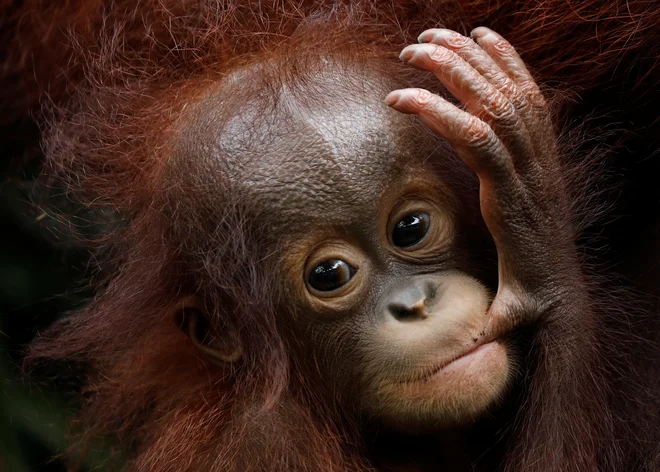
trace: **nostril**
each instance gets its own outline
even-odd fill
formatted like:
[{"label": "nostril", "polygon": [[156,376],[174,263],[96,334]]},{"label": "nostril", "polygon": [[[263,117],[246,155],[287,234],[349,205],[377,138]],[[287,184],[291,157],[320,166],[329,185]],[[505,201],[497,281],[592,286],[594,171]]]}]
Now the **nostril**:
[{"label": "nostril", "polygon": [[408,321],[416,319],[425,318],[424,307],[424,302],[418,303],[410,307],[398,304],[392,304],[388,305],[388,309],[390,313],[393,317],[399,321]]},{"label": "nostril", "polygon": [[408,309],[404,307],[399,305],[392,304],[387,307],[389,311],[395,319],[400,320],[406,319],[410,317],[412,313]]}]

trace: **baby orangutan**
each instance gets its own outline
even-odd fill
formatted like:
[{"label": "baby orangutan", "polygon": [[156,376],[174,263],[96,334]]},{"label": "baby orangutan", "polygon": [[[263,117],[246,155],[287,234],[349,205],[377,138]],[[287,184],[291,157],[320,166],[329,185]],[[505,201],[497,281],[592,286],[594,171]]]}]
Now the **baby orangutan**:
[{"label": "baby orangutan", "polygon": [[[108,282],[87,307],[61,320],[34,343],[28,359],[82,360],[86,372],[80,425],[84,438],[111,437],[125,456],[120,466],[130,471],[494,471],[556,472],[617,471],[624,461],[642,470],[648,459],[633,445],[620,446],[618,421],[612,398],[620,399],[603,354],[608,337],[578,256],[575,204],[567,162],[561,158],[548,103],[513,46],[494,31],[479,26],[469,38],[448,29],[427,29],[396,58],[407,29],[431,23],[417,2],[395,2],[400,8],[392,13],[384,2],[332,2],[291,3],[249,2],[250,11],[239,1],[226,11],[216,4],[200,13],[185,2],[143,4],[141,12],[121,20],[133,7],[107,7],[118,18],[116,31],[109,19],[98,25],[107,35],[87,43],[91,73],[45,130],[46,175],[64,182],[71,199],[122,219],[97,241]],[[96,31],[87,27],[75,41]]]},{"label": "baby orangutan", "polygon": [[[198,208],[207,216],[187,214],[217,224],[209,210],[235,200],[249,231],[260,233],[264,250],[262,257],[278,288],[278,327],[308,380],[315,377],[330,402],[337,401],[344,415],[408,434],[421,434],[474,421],[504,396],[520,360],[511,345],[514,330],[539,320],[562,325],[566,342],[579,333],[566,324],[579,313],[583,320],[589,319],[558,157],[552,124],[541,92],[511,45],[488,28],[477,28],[470,39],[448,30],[434,29],[422,33],[419,44],[406,47],[399,56],[404,63],[429,72],[447,89],[441,94],[418,88],[391,89],[405,85],[379,72],[378,64],[364,68],[352,60],[330,55],[304,67],[312,71],[301,80],[286,81],[268,74],[288,65],[256,62],[231,74],[186,111],[168,177],[177,201],[190,199],[189,208]],[[476,191],[456,155],[478,176],[481,212],[497,249],[498,284],[495,299],[478,275],[496,266],[488,256],[491,247],[474,216]],[[191,329],[194,343],[210,354],[218,361],[241,348]],[[561,407],[574,408],[577,425],[581,417],[579,397]],[[577,350],[558,362],[575,363],[583,354]],[[184,299],[203,313],[203,302]],[[464,104],[464,109],[450,102],[447,92]],[[589,336],[588,326],[580,326],[581,336]],[[182,227],[199,227],[185,219]],[[427,87],[439,88],[427,78]]]}]

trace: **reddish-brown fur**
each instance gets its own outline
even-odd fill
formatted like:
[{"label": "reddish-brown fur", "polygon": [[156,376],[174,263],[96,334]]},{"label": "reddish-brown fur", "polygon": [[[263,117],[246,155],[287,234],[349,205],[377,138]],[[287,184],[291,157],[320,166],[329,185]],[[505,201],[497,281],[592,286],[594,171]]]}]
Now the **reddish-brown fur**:
[{"label": "reddish-brown fur", "polygon": [[[658,84],[649,78],[657,50],[660,10],[649,1],[449,1],[343,2],[321,1],[84,1],[63,3],[27,0],[22,7],[0,6],[3,39],[2,81],[3,125],[33,112],[43,121],[47,178],[85,206],[105,212],[103,236],[86,240],[98,258],[106,285],[88,307],[62,320],[35,343],[29,357],[88,361],[93,369],[87,381],[81,429],[86,438],[109,434],[122,452],[131,451],[130,467],[135,470],[274,470],[370,470],[359,435],[329,419],[341,416],[310,400],[311,389],[291,364],[285,344],[278,335],[268,281],[255,267],[248,237],[233,232],[223,247],[206,248],[199,260],[200,278],[179,261],[186,249],[171,243],[171,220],[186,211],[185,204],[173,206],[162,186],[170,142],[181,111],[208,81],[217,80],[235,66],[280,49],[363,48],[394,57],[425,28],[443,25],[463,33],[484,24],[504,35],[518,49],[540,83],[579,102],[579,93],[623,87],[645,93],[645,87]],[[623,394],[605,380],[616,375],[636,382],[625,358],[608,360],[610,347],[626,349],[625,333],[608,333],[604,327],[600,342],[583,350],[595,352],[594,381],[568,390],[580,392],[582,405],[600,405],[575,417],[563,411],[564,392],[554,389],[576,372],[563,372],[552,364],[571,354],[569,343],[557,338],[540,340],[552,360],[539,367],[533,390],[515,424],[510,447],[502,446],[502,470],[631,470],[657,467],[656,432],[641,420],[648,412],[614,408]],[[237,324],[248,362],[233,373],[206,363],[172,321],[172,307],[182,293],[202,292],[217,323],[226,318]],[[220,311],[245,299],[251,300],[250,309],[240,313]],[[220,259],[223,263],[222,281],[209,268]],[[308,393],[302,397],[288,394],[290,384]],[[630,77],[625,72],[633,63],[638,76]],[[612,397],[612,404],[601,405],[596,398]],[[571,119],[570,106],[563,113]]]}]

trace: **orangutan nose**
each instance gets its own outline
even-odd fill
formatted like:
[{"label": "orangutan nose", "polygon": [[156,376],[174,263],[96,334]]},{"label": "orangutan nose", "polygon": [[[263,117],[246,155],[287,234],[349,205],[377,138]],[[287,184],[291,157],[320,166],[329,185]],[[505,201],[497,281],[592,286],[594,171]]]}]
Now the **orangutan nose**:
[{"label": "orangutan nose", "polygon": [[429,308],[433,301],[437,289],[434,283],[427,280],[416,280],[413,282],[396,288],[388,298],[387,305],[387,310],[389,314],[399,321],[410,321],[426,319],[430,312]]}]

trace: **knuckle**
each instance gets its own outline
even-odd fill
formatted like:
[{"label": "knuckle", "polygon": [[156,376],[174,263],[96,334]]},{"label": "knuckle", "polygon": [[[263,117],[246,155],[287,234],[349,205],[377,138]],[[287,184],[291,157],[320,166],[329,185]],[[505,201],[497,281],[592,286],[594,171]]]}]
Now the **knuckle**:
[{"label": "knuckle", "polygon": [[453,33],[452,35],[448,35],[446,41],[447,45],[455,49],[462,49],[470,46],[475,43],[473,40],[457,33]]},{"label": "knuckle", "polygon": [[525,110],[530,106],[524,95],[514,81],[504,74],[497,73],[492,80],[498,90],[512,105],[517,110]]},{"label": "knuckle", "polygon": [[494,142],[494,134],[491,129],[487,124],[475,117],[471,116],[465,124],[463,134],[467,145],[473,148],[488,148],[492,146]]},{"label": "knuckle", "polygon": [[448,49],[440,46],[438,46],[430,55],[431,61],[437,64],[442,63],[446,63],[453,60],[454,56],[454,53]]},{"label": "knuckle", "polygon": [[520,92],[520,90],[516,87],[514,87],[513,91],[507,95],[510,102],[516,110],[520,112],[524,112],[529,109],[530,105],[524,94]]},{"label": "knuckle", "polygon": [[414,95],[411,99],[421,108],[427,108],[433,102],[434,98],[433,94],[427,90],[423,89],[419,89]]},{"label": "knuckle", "polygon": [[520,91],[514,82],[510,78],[506,77],[498,77],[499,81],[499,90],[514,104],[522,99],[522,95]]},{"label": "knuckle", "polygon": [[497,121],[510,121],[515,119],[517,113],[515,108],[512,103],[500,94],[497,94],[489,103],[487,109],[487,113],[490,120]]},{"label": "knuckle", "polygon": [[502,38],[498,38],[493,44],[493,49],[502,55],[510,55],[515,54],[515,50],[511,44],[507,41]]},{"label": "knuckle", "polygon": [[521,91],[524,97],[526,97],[527,101],[537,108],[547,108],[547,103],[542,93],[536,83],[532,81],[527,81],[521,85]]}]

